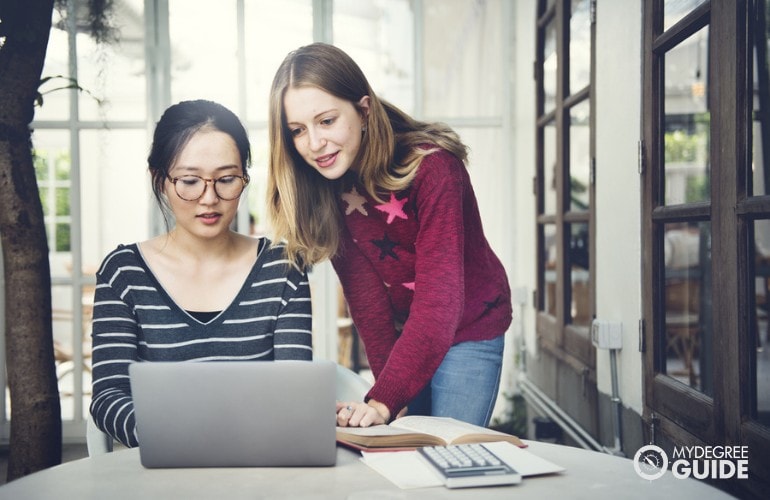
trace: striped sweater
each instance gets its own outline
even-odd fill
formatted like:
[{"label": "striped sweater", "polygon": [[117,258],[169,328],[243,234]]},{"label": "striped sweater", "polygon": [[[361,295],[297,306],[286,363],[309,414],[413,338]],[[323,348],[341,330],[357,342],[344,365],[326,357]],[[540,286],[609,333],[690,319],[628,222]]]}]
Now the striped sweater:
[{"label": "striped sweater", "polygon": [[140,254],[137,245],[121,245],[105,258],[96,276],[97,283],[94,302],[92,366],[93,386],[91,413],[97,427],[130,448],[138,444],[128,373],[129,364],[138,361],[284,360],[289,359],[311,360],[312,356],[310,289],[306,273],[291,265],[284,259],[282,246],[271,247],[266,240],[261,242],[258,257],[242,288],[230,306],[206,323],[200,322],[178,306],[157,281]]}]

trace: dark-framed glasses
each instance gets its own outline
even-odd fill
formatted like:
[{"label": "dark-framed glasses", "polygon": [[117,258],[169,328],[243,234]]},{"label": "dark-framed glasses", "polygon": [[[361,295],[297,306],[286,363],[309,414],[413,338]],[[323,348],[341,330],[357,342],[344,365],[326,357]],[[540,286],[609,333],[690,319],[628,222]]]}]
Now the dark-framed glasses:
[{"label": "dark-framed glasses", "polygon": [[202,197],[205,193],[208,183],[212,183],[214,191],[218,198],[226,201],[237,199],[242,193],[249,181],[249,176],[226,175],[215,179],[209,179],[194,175],[185,175],[177,177],[168,177],[169,181],[174,184],[176,193],[182,200],[189,201],[196,201]]}]

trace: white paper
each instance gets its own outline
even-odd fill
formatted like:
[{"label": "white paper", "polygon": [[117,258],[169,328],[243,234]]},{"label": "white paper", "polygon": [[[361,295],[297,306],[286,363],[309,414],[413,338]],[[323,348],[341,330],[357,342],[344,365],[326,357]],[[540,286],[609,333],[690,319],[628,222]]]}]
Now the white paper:
[{"label": "white paper", "polygon": [[[421,458],[417,451],[402,451],[398,452],[362,452],[362,461],[375,471],[379,473],[402,489],[407,489],[442,486],[443,481],[439,473]],[[482,443],[523,477],[561,472],[565,469],[526,450],[507,442]]]},{"label": "white paper", "polygon": [[523,477],[533,476],[561,472],[566,469],[536,455],[524,449],[518,447],[508,442],[494,442],[492,443],[484,443],[485,448],[486,447],[504,461],[512,468],[518,472]]},{"label": "white paper", "polygon": [[398,486],[403,489],[443,486],[443,481],[437,471],[433,470],[419,455],[417,451],[402,451],[398,452],[362,452],[362,461],[370,467]]}]

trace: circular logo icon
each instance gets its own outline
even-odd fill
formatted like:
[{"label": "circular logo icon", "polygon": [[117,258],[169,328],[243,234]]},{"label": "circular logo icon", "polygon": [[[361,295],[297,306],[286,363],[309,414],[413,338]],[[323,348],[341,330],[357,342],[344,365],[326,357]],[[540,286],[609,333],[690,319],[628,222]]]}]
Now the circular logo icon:
[{"label": "circular logo icon", "polygon": [[660,478],[666,472],[668,465],[668,458],[663,449],[655,445],[646,445],[638,450],[633,458],[634,467],[638,475],[644,479],[653,480]]}]

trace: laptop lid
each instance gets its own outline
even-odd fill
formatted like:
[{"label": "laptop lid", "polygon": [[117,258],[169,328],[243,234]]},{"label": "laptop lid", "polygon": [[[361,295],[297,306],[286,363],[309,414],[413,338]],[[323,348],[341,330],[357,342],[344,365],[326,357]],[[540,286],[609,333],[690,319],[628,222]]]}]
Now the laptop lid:
[{"label": "laptop lid", "polygon": [[221,362],[140,362],[129,365],[131,389],[133,396],[141,462],[146,467],[319,466],[334,465],[336,460],[335,367],[331,361],[225,361]]}]

